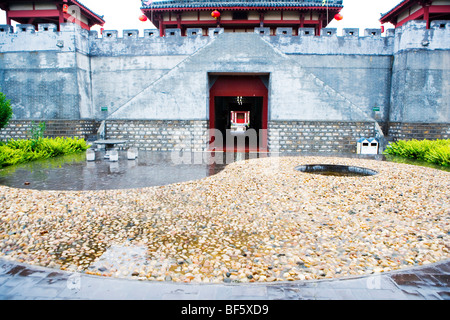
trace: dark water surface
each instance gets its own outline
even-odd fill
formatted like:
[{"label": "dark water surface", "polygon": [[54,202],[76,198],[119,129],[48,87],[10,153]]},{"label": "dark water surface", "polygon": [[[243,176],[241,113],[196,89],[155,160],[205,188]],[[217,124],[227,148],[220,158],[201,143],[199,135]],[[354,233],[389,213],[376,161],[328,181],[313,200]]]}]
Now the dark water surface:
[{"label": "dark water surface", "polygon": [[226,165],[214,163],[210,165],[203,161],[187,163],[179,163],[180,159],[176,158],[174,163],[170,152],[140,152],[137,160],[128,160],[126,152],[119,152],[119,161],[112,162],[104,158],[105,151],[96,153],[96,161],[86,161],[86,153],[65,156],[46,160],[32,162],[0,169],[0,184],[17,188],[45,190],[102,190],[138,188],[165,185],[180,182],[201,179],[220,172]]},{"label": "dark water surface", "polygon": [[327,176],[348,177],[355,177],[376,175],[378,173],[375,171],[370,169],[359,167],[340,165],[314,164],[316,165],[304,165],[294,168],[299,171],[307,173],[323,175]]}]

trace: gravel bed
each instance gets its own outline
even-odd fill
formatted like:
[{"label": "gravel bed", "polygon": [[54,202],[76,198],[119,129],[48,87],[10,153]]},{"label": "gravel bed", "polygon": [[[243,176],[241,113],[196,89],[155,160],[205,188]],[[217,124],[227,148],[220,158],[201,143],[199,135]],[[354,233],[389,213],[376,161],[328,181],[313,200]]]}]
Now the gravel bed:
[{"label": "gravel bed", "polygon": [[[105,276],[162,281],[220,283],[288,281],[333,278],[377,273],[435,262],[450,258],[450,173],[429,168],[371,160],[325,157],[282,157],[254,159],[232,163],[216,175],[200,180],[140,189],[97,191],[45,191],[18,189],[0,186],[0,256],[34,265]],[[308,164],[333,164],[363,167],[377,171],[377,175],[360,177],[345,177],[325,176],[297,171],[295,167]]]}]

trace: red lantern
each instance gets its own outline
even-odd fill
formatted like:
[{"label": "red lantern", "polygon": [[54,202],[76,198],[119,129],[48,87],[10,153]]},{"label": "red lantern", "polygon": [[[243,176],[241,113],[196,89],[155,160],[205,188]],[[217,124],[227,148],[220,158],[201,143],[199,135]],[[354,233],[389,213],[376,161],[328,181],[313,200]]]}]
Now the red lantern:
[{"label": "red lantern", "polygon": [[220,12],[216,10],[214,10],[211,14],[211,16],[215,18],[216,20],[219,16],[220,18]]},{"label": "red lantern", "polygon": [[148,20],[147,16],[143,15],[142,14],[139,18],[140,21],[144,22]]},{"label": "red lantern", "polygon": [[68,8],[70,7],[66,4],[64,4],[63,7],[63,13],[68,13]]},{"label": "red lantern", "polygon": [[343,19],[343,16],[342,15],[338,13],[339,14],[337,14],[334,16],[335,20],[339,21]]}]

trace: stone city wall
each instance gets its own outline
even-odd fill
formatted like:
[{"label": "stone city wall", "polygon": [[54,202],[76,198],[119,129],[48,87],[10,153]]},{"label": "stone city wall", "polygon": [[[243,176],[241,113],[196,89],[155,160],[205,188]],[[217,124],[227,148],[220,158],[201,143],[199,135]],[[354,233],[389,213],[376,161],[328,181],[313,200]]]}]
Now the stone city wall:
[{"label": "stone city wall", "polygon": [[108,139],[124,137],[132,145],[151,150],[171,149],[174,145],[172,130],[180,130],[178,137],[189,134],[200,137],[193,144],[197,150],[208,143],[209,91],[214,76],[224,74],[264,74],[268,79],[269,148],[278,131],[283,138],[279,141],[281,150],[310,151],[352,151],[360,137],[376,136],[380,131],[374,133],[375,122],[385,127],[384,134],[392,134],[393,138],[448,137],[448,124],[450,120],[450,25],[448,21],[434,21],[428,30],[421,21],[411,21],[400,28],[387,31],[384,37],[379,29],[366,29],[361,36],[359,29],[345,29],[340,37],[334,29],[325,28],[319,37],[306,28],[298,29],[298,36],[293,36],[291,28],[279,28],[274,36],[269,35],[266,28],[256,28],[254,34],[226,34],[221,28],[209,29],[209,36],[202,36],[198,29],[189,29],[183,38],[178,29],[167,29],[165,37],[160,37],[158,30],[145,30],[141,38],[137,30],[124,30],[121,38],[116,30],[104,31],[101,37],[94,31],[89,32],[73,24],[63,24],[59,33],[53,25],[41,24],[37,32],[30,25],[0,26],[0,88],[12,102],[14,118],[9,127],[3,129],[1,138],[26,136],[27,127],[20,126],[20,122],[45,120],[51,128],[49,120],[79,121],[78,128],[85,128],[87,123],[97,124],[85,131],[74,129],[54,129],[52,135],[85,135],[94,133],[99,122],[106,119]]}]

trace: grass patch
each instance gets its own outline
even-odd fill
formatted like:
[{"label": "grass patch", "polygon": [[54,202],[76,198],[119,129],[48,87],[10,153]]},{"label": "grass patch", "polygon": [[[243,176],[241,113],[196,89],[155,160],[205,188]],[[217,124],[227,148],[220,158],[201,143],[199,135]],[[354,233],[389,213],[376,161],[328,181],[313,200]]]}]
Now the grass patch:
[{"label": "grass patch", "polygon": [[417,140],[413,139],[408,141],[402,140],[390,144],[383,153],[386,155],[390,155],[419,160],[424,161],[446,167],[450,167],[450,139],[440,140]]},{"label": "grass patch", "polygon": [[18,140],[11,140],[6,143],[0,144],[0,168],[3,167],[29,162],[42,159],[46,159],[64,155],[72,154],[86,151],[88,147],[84,139],[56,137],[58,138],[42,138],[27,140],[22,139]]}]

